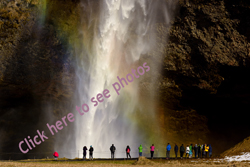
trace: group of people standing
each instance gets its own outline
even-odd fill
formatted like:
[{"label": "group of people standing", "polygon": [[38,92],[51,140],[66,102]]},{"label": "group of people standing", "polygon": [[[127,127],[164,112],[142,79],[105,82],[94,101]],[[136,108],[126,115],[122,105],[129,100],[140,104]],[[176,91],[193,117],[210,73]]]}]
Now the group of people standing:
[{"label": "group of people standing", "polygon": [[[193,146],[193,144],[187,145],[186,150],[182,143],[182,145],[180,147],[180,157],[183,158],[184,153],[186,153],[185,157],[188,158],[186,157],[192,158],[194,153],[195,158],[203,158],[208,156],[211,157],[212,155],[212,149],[211,144],[204,144],[200,145],[200,144]],[[166,159],[169,159],[170,157],[171,145],[170,146],[169,142],[166,148]],[[111,154],[111,159],[114,159],[115,152],[116,150],[116,148],[113,143],[110,148]],[[128,144],[125,150],[127,158],[128,160],[128,157],[131,158],[130,151],[131,153],[131,149]],[[92,160],[93,160],[93,153],[94,149],[91,144],[89,151],[89,159]],[[153,159],[155,148],[154,144],[153,143],[150,147],[151,158]],[[88,150],[86,146],[84,146],[83,149],[83,159],[86,159],[87,150]],[[175,144],[174,150],[175,154],[175,156],[177,159],[179,147]],[[141,144],[138,148],[139,153],[139,157],[143,155],[142,154],[143,148]]]},{"label": "group of people standing", "polygon": [[[114,156],[116,148],[113,143],[111,147],[110,146],[111,155],[111,159],[114,159]],[[127,145],[126,150],[125,148],[127,158],[127,160],[129,156],[131,159],[130,151],[131,153],[131,147],[130,149],[129,145]]]},{"label": "group of people standing", "polygon": [[[194,153],[195,158],[200,158],[209,157],[207,156],[211,157],[212,155],[212,149],[211,144],[205,144],[199,145],[201,144],[195,144],[195,146],[192,145],[194,144],[187,145],[186,150],[185,149],[185,148],[182,143],[182,145],[180,147],[180,157],[183,158],[184,153],[186,153],[185,157],[187,157],[192,158]],[[170,157],[170,153],[171,147],[169,143],[168,144],[168,145],[166,149],[167,149],[167,158],[165,159],[169,159]],[[174,149],[176,158],[177,158],[178,151],[178,147],[175,143],[175,145]]]},{"label": "group of people standing", "polygon": [[[116,150],[116,148],[113,143],[110,148],[111,155],[111,159],[114,159],[115,152]],[[128,144],[125,150],[126,152],[127,159],[130,158],[131,158],[130,151],[131,153],[131,149]],[[91,144],[89,151],[89,159],[92,160],[93,160],[93,153],[94,149]],[[83,149],[83,157],[84,161],[86,159],[87,151],[88,150],[86,146],[84,146]],[[139,156],[142,156],[142,152],[143,148],[141,144],[138,148],[139,152]],[[151,149],[151,157],[153,157],[155,146],[154,148],[154,144],[150,147]]]},{"label": "group of people standing", "polygon": [[[89,159],[92,160],[93,160],[93,153],[94,149],[91,144],[89,151]],[[84,146],[83,149],[83,159],[85,160],[86,159],[87,151],[88,150],[86,146]]]}]

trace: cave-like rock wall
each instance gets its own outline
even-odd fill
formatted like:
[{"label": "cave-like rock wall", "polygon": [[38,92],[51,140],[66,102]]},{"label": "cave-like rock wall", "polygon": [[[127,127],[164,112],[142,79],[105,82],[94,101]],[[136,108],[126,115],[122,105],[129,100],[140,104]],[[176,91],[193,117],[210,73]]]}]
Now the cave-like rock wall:
[{"label": "cave-like rock wall", "polygon": [[[249,46],[250,34],[248,30],[250,13],[250,2],[246,0],[233,1],[229,0],[179,0],[171,28],[167,29],[163,24],[155,25],[159,36],[158,40],[169,38],[168,43],[162,43],[158,52],[142,56],[142,61],[147,60],[154,67],[161,65],[162,68],[154,71],[159,80],[156,96],[158,102],[157,109],[161,131],[166,136],[166,142],[181,144],[200,143],[206,142],[212,144],[215,153],[219,153],[230,147],[246,137],[250,135],[247,131],[250,127],[247,115],[250,97],[249,81],[248,76],[250,71],[249,64],[250,51]],[[63,142],[53,137],[45,145],[27,155],[20,154],[18,147],[18,142],[29,135],[33,136],[38,128],[45,128],[46,123],[62,117],[64,113],[68,113],[67,108],[74,93],[74,57],[73,52],[69,46],[77,30],[80,12],[79,7],[79,1],[73,0],[64,1],[54,0],[48,0],[46,5],[47,9],[45,14],[41,6],[43,1],[35,0],[20,0],[12,1],[5,0],[0,2],[0,143],[0,158],[5,159],[14,158],[32,158],[37,152],[53,152],[53,141]],[[141,83],[141,89],[150,89],[146,80]],[[45,157],[47,154],[36,154],[36,157]],[[69,127],[63,133],[67,133],[73,126]],[[163,54],[163,58],[158,57]]]}]

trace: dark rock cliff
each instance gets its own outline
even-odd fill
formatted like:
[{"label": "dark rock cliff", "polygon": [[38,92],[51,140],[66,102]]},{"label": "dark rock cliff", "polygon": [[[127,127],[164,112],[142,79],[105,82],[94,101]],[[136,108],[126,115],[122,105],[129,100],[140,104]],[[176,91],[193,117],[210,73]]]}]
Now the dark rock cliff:
[{"label": "dark rock cliff", "polygon": [[[250,4],[249,1],[237,1],[223,0],[225,1],[180,0],[179,5],[173,25],[170,31],[169,40],[166,49],[166,54],[163,66],[163,80],[160,89],[162,90],[162,96],[166,95],[165,101],[164,105],[168,108],[183,110],[189,109],[194,110],[200,115],[205,116],[208,122],[206,123],[209,132],[205,141],[211,143],[214,147],[214,152],[218,153],[230,147],[249,135],[248,131],[249,127],[247,113],[249,106],[250,92],[248,75],[250,71],[249,64],[250,50],[248,25],[249,25]],[[201,126],[199,120],[194,119],[189,123],[194,126],[193,130]],[[197,141],[202,131],[193,131]],[[189,112],[184,115],[188,116]]]},{"label": "dark rock cliff", "polygon": [[[18,143],[29,135],[32,137],[36,134],[37,128],[41,131],[46,129],[46,123],[53,122],[57,118],[64,116],[63,113],[66,113],[69,100],[73,93],[74,89],[74,79],[72,63],[66,41],[66,37],[60,38],[63,34],[56,33],[57,30],[53,24],[53,20],[49,19],[45,20],[40,7],[42,5],[40,1],[31,1],[0,1],[0,8],[0,157],[4,159],[20,158],[41,157],[41,154],[33,154],[41,152],[49,152],[53,151],[53,142],[54,138],[50,137],[45,147],[38,147],[35,151],[31,151],[27,154],[22,154],[19,150]],[[48,12],[47,15],[56,15],[52,12]],[[63,132],[67,133],[67,129]]]},{"label": "dark rock cliff", "polygon": [[[157,108],[161,130],[168,138],[171,143],[185,144],[209,142],[214,146],[213,150],[217,153],[221,152],[249,136],[248,111],[250,96],[249,82],[248,75],[250,71],[250,46],[249,42],[250,38],[249,28],[250,22],[250,2],[243,0],[236,1],[228,0],[180,0],[169,32],[163,27],[159,27],[159,37],[164,38],[169,38],[169,42],[163,45],[164,58],[160,60],[154,60],[154,58],[148,58],[152,65],[160,61],[162,68],[158,73],[159,79],[157,96],[160,101]],[[47,12],[43,13],[41,6],[43,1],[35,0],[24,0],[8,1],[0,1],[0,141],[0,158],[9,159],[11,155],[5,153],[20,153],[17,145],[19,141],[35,132],[38,128],[44,128],[45,123],[59,118],[66,112],[69,100],[73,96],[74,88],[74,63],[71,50],[67,47],[71,39],[69,34],[75,31],[79,21],[79,1],[64,1],[60,3],[56,0],[48,0],[47,5]],[[52,137],[45,147],[35,151],[47,152],[54,151],[52,147],[54,139]],[[28,155],[21,155],[17,158],[31,158],[33,154]],[[62,77],[66,70],[67,76]],[[48,116],[52,119],[47,120]]]}]

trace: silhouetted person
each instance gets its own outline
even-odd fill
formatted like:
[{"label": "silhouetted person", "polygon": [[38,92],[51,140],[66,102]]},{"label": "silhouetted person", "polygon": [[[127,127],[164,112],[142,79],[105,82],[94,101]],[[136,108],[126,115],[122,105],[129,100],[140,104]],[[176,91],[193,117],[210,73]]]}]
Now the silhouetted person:
[{"label": "silhouetted person", "polygon": [[114,156],[116,148],[115,147],[113,143],[111,147],[110,146],[111,155],[111,159],[114,159]]},{"label": "silhouetted person", "polygon": [[57,159],[59,156],[58,152],[55,151],[53,154],[55,160],[57,160]]},{"label": "silhouetted person", "polygon": [[198,147],[198,158],[201,158],[201,146],[199,142]]},{"label": "silhouetted person", "polygon": [[203,143],[202,148],[202,158],[206,157],[205,156],[205,145]]},{"label": "silhouetted person", "polygon": [[89,159],[92,160],[93,160],[93,153],[94,149],[91,144],[89,151]]},{"label": "silhouetted person", "polygon": [[153,157],[155,147],[153,143],[152,146],[150,148],[151,155],[151,159],[153,159]]},{"label": "silhouetted person", "polygon": [[186,148],[186,153],[185,157],[188,157],[186,156],[190,157],[189,156],[190,149],[188,144]]},{"label": "silhouetted person", "polygon": [[185,149],[183,145],[183,143],[180,148],[180,156],[182,160],[185,150]]},{"label": "silhouetted person", "polygon": [[178,145],[177,147],[176,143],[174,148],[176,159],[177,157],[178,149]]},{"label": "silhouetted person", "polygon": [[169,142],[166,148],[167,151],[166,155],[166,159],[169,159],[170,157],[171,144],[170,146]]},{"label": "silhouetted person", "polygon": [[139,157],[142,156],[142,152],[143,148],[141,144],[138,148],[139,150]]},{"label": "silhouetted person", "polygon": [[131,150],[129,146],[129,144],[126,149],[127,160],[128,159],[128,155],[131,159],[131,155],[130,154]]},{"label": "silhouetted person", "polygon": [[83,157],[84,161],[86,158],[87,150],[88,150],[86,146],[84,146],[83,149]]},{"label": "silhouetted person", "polygon": [[198,153],[198,148],[197,144],[195,144],[194,149],[195,159],[197,157]]},{"label": "silhouetted person", "polygon": [[212,148],[210,143],[209,145],[209,158],[213,157],[212,156]]}]

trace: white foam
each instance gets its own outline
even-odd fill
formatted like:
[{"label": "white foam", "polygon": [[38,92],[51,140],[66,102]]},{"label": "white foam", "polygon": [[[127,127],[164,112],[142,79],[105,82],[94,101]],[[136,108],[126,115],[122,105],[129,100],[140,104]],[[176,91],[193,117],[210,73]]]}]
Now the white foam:
[{"label": "white foam", "polygon": [[235,161],[250,161],[250,153],[248,152],[244,152],[246,153],[242,152],[241,155],[231,156],[227,156],[223,159],[230,162]]}]

